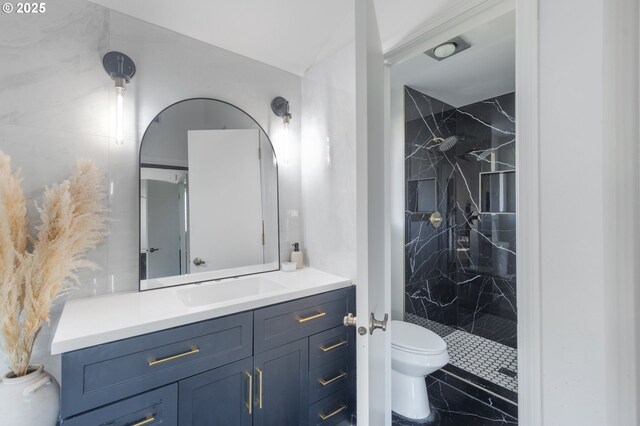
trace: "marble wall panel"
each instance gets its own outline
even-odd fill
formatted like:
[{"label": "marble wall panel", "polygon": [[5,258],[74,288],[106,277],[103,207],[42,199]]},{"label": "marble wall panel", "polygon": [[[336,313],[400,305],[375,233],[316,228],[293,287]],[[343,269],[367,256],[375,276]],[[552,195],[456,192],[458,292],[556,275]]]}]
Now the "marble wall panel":
[{"label": "marble wall panel", "polygon": [[305,251],[309,262],[316,268],[355,280],[356,276],[356,194],[355,79],[355,45],[352,43],[314,66],[303,76],[302,83],[303,114],[302,119],[302,183]]},{"label": "marble wall panel", "polygon": [[[159,111],[175,101],[191,97],[212,97],[233,103],[254,117],[270,135],[279,158],[285,149],[282,136],[282,121],[271,112],[270,103],[274,96],[284,96],[290,101],[293,117],[287,149],[290,161],[279,169],[281,253],[288,258],[291,242],[303,242],[300,169],[301,78],[287,72],[82,0],[62,0],[47,4],[47,13],[39,15],[3,15],[0,27],[0,55],[3,65],[0,70],[0,149],[12,156],[14,166],[23,169],[25,190],[30,204],[29,215],[34,221],[38,217],[33,202],[40,200],[45,186],[65,179],[71,172],[78,157],[92,158],[105,170],[110,222],[110,233],[105,243],[88,256],[102,268],[98,271],[80,271],[81,288],[58,300],[53,307],[50,323],[45,325],[36,343],[33,360],[59,376],[59,360],[49,355],[50,343],[66,297],[84,297],[138,289],[138,182],[137,169],[139,142],[148,123]],[[113,143],[114,84],[102,67],[102,56],[110,50],[120,50],[131,56],[137,66],[137,73],[128,86],[125,95],[125,144],[121,148]]]},{"label": "marble wall panel", "polygon": [[[406,86],[405,91],[405,174],[406,182],[405,263],[405,312],[456,327],[515,347],[516,309],[515,224],[513,172],[515,168],[515,97],[513,93],[456,108]],[[430,213],[421,211],[419,206],[428,204],[417,200],[429,192],[416,192],[416,182],[430,182],[435,182],[437,198],[435,204],[443,217],[443,225],[436,229],[429,221]],[[437,138],[446,138],[454,135],[459,139],[453,147],[443,151]]]}]

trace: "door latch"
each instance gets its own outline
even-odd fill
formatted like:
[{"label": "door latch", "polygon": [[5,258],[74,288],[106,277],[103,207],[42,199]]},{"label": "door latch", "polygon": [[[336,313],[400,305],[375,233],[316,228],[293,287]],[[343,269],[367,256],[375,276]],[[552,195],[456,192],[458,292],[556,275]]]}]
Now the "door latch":
[{"label": "door latch", "polygon": [[370,334],[373,334],[374,330],[377,329],[381,329],[382,331],[386,331],[388,319],[388,314],[385,313],[384,318],[382,321],[378,320],[376,320],[373,313],[371,313],[370,316]]}]

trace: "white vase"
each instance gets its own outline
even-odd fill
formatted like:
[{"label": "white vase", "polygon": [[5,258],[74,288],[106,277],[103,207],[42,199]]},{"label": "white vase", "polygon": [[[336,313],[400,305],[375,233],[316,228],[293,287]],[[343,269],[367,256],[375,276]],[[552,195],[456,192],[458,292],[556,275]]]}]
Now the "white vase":
[{"label": "white vase", "polygon": [[42,365],[34,365],[29,367],[28,374],[18,378],[12,373],[5,374],[0,385],[0,425],[15,426],[41,426],[56,425],[59,414],[59,403],[60,387],[56,380],[44,370]]}]

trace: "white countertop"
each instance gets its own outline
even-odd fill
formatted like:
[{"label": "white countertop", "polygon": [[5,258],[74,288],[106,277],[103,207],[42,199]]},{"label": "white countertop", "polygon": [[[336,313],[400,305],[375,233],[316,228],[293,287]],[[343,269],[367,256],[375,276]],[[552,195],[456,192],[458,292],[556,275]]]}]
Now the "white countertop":
[{"label": "white countertop", "polygon": [[[148,291],[123,293],[70,300],[66,303],[51,346],[51,353],[54,355],[200,321],[223,316],[350,286],[350,280],[310,268],[304,268],[293,272],[278,271],[250,276]],[[215,286],[232,282],[242,285],[241,281],[257,277],[263,277],[282,286],[275,290],[271,289],[265,292],[258,291],[225,300],[199,306],[186,306],[184,294],[192,289],[199,291],[205,288],[211,288],[211,294],[215,294]]]}]

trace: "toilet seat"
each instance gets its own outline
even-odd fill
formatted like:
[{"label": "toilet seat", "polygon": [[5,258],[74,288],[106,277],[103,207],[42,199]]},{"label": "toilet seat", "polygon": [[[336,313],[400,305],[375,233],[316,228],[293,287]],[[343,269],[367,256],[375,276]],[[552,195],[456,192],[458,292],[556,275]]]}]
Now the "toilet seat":
[{"label": "toilet seat", "polygon": [[447,347],[446,343],[442,338],[432,331],[420,326],[402,321],[393,320],[392,323],[391,343],[393,348],[405,352],[420,354],[429,354],[431,355],[440,354],[446,351]]}]

